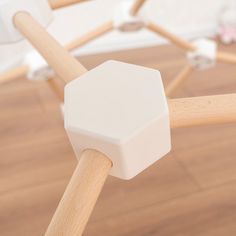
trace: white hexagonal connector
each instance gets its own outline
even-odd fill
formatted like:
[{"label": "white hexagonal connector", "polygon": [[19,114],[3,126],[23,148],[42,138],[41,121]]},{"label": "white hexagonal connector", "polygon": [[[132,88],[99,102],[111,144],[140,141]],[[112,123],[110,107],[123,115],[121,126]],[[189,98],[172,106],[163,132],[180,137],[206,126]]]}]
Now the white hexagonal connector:
[{"label": "white hexagonal connector", "polygon": [[136,16],[132,16],[130,13],[132,6],[134,3],[134,1],[132,0],[122,0],[124,1],[120,2],[118,6],[116,7],[113,19],[113,23],[114,27],[115,28],[119,30],[124,32],[128,32],[137,31],[141,29],[145,26],[145,22],[140,17]]},{"label": "white hexagonal connector", "polygon": [[18,41],[22,39],[23,39],[23,37],[14,25],[13,20],[14,15],[18,12],[23,11],[27,12],[30,14],[37,20],[45,27],[49,24],[52,19],[52,13],[51,9],[47,0],[0,0],[0,20],[1,24],[0,29],[0,43],[10,43]]},{"label": "white hexagonal connector", "polygon": [[203,38],[202,39],[198,39],[193,42],[197,49],[195,51],[191,51],[187,53],[187,57],[191,65],[195,68],[199,70],[201,70],[209,68],[215,65],[217,50],[217,45],[215,41],[209,39]]},{"label": "white hexagonal connector", "polygon": [[160,73],[156,70],[115,61],[108,61],[85,74],[68,84],[65,89],[65,127],[73,147],[78,157],[84,149],[95,149],[105,154],[112,160],[113,164],[111,175],[124,179],[129,179],[135,176],[169,152],[171,147],[169,116],[168,107]]}]

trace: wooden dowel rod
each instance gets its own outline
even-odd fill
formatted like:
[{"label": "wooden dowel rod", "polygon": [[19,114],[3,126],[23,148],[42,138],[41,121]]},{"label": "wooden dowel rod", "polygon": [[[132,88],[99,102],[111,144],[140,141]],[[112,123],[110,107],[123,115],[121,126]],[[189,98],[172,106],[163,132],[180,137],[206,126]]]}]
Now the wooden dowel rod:
[{"label": "wooden dowel rod", "polygon": [[62,198],[50,224],[46,232],[45,236],[57,236],[61,235],[66,236],[81,236],[101,190],[112,166],[112,162],[102,154],[96,151],[92,150],[86,150],[82,155],[70,181]]},{"label": "wooden dowel rod", "polygon": [[21,77],[25,76],[29,70],[29,67],[26,65],[22,65],[24,66],[20,66],[9,70],[1,74],[0,75],[0,82],[1,84],[4,83],[8,82]]},{"label": "wooden dowel rod", "polygon": [[107,21],[109,22],[106,22],[100,26],[96,28],[96,29],[89,32],[83,36],[72,41],[65,46],[65,48],[69,51],[70,51],[77,48],[82,46],[99,37],[112,30],[113,28],[113,22],[111,21]]},{"label": "wooden dowel rod", "polygon": [[14,20],[15,25],[18,29],[31,43],[39,52],[45,59],[48,63],[54,70],[60,78],[62,78],[66,83],[78,77],[83,74],[87,71],[75,58],[70,55],[68,51],[59,44],[52,36],[48,34],[44,28],[40,26],[40,24],[33,19],[28,13],[24,12],[20,12],[15,15]]},{"label": "wooden dowel rod", "polygon": [[202,125],[217,124],[236,122],[236,94],[224,94],[226,95],[221,95],[207,96],[186,98],[174,99],[169,99],[170,122],[172,128],[176,128],[194,126]]},{"label": "wooden dowel rod", "polygon": [[73,4],[79,3],[87,0],[48,0],[49,3],[52,9],[56,9],[72,5]]},{"label": "wooden dowel rod", "polygon": [[220,50],[217,54],[217,61],[221,62],[228,63],[236,64],[236,54],[234,54],[226,52],[220,52]]},{"label": "wooden dowel rod", "polygon": [[188,79],[190,75],[193,71],[193,69],[191,65],[186,65],[180,72],[167,86],[165,90],[166,94],[167,97],[171,97],[176,90]]},{"label": "wooden dowel rod", "polygon": [[[82,235],[83,231],[100,192],[112,166],[110,159],[101,153],[94,150],[85,151],[75,171],[63,197],[58,207],[51,223],[46,233],[47,236],[70,235]],[[20,31],[35,47],[53,69],[64,81],[68,82],[78,77],[87,71],[78,61],[69,54],[65,48],[64,48],[37,23],[28,13],[20,12],[15,15],[14,20],[15,25]]]},{"label": "wooden dowel rod", "polygon": [[49,78],[46,80],[48,84],[51,89],[56,95],[58,97],[59,101],[63,103],[64,101],[64,88],[58,84],[57,80],[55,79],[57,78]]},{"label": "wooden dowel rod", "polygon": [[179,47],[183,49],[188,51],[192,51],[196,50],[196,47],[192,44],[186,40],[179,37],[166,30],[160,26],[154,23],[151,22],[147,24],[147,28],[151,30],[153,32],[158,34],[167,39],[174,44]]},{"label": "wooden dowel rod", "polygon": [[147,0],[136,0],[130,12],[130,14],[134,16],[134,14],[135,16],[144,4],[146,1]]}]

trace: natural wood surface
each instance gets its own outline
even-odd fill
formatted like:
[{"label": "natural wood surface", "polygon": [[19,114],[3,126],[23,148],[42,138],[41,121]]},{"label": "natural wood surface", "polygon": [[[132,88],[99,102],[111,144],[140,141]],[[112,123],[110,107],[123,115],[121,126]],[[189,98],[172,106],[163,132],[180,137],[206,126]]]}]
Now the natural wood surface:
[{"label": "natural wood surface", "polygon": [[193,45],[189,42],[187,40],[183,39],[167,30],[159,25],[156,24],[152,22],[148,22],[150,23],[147,23],[147,28],[153,32],[163,37],[172,43],[181,48],[188,51],[192,51],[196,49],[194,45]]},{"label": "natural wood surface", "polygon": [[106,22],[100,26],[89,32],[81,37],[78,38],[73,40],[74,41],[69,42],[65,47],[68,51],[70,51],[80,47],[88,43],[93,40],[94,40],[103,35],[106,33],[107,33],[113,29],[113,22],[111,21],[107,21],[109,22]]},{"label": "natural wood surface", "polygon": [[64,86],[58,83],[59,82],[55,79],[57,78],[49,78],[46,80],[49,86],[52,90],[57,96],[59,100],[59,101],[63,103],[64,101]]},{"label": "natural wood surface", "polygon": [[[47,236],[69,235],[82,235],[82,234],[106,179],[112,166],[112,163],[108,157],[94,150],[89,150],[83,154],[61,201],[55,213],[46,233]],[[14,20],[15,25],[19,30],[33,45],[45,59],[50,66],[54,69],[55,73],[61,77],[65,82],[69,82],[78,77],[87,71],[74,57],[49,34],[41,27],[39,23],[32,18],[28,13],[20,12],[15,15]]]},{"label": "natural wood surface", "polygon": [[48,228],[45,236],[57,236],[61,235],[65,236],[78,235],[82,235],[83,232],[88,220],[107,177],[112,166],[111,161],[102,154],[96,151],[92,150],[86,150],[82,155],[79,162],[60,202],[58,207]]},{"label": "natural wood surface", "polygon": [[193,71],[193,67],[190,65],[185,65],[184,67],[177,75],[168,85],[165,90],[166,94],[166,96],[171,97],[175,91],[176,90],[187,80]]},{"label": "natural wood surface", "polygon": [[189,127],[199,125],[205,125],[231,123],[236,122],[236,94],[231,94],[210,96],[192,97],[188,98],[170,99],[169,101],[170,117],[170,121],[172,128]]},{"label": "natural wood surface", "polygon": [[49,3],[52,9],[57,9],[63,7],[69,6],[73,4],[79,3],[87,0],[48,0]]},{"label": "natural wood surface", "polygon": [[[85,231],[84,236],[126,236],[131,235],[144,236],[181,236],[185,235],[218,236],[226,235],[231,236],[236,235],[236,208],[235,204],[236,192],[236,124],[223,125],[176,129],[172,131],[172,152],[131,181],[122,181],[109,176]],[[30,235],[39,236],[43,235],[76,166],[77,162],[64,130],[58,101],[45,82],[29,83],[24,77],[0,86],[0,141],[0,234],[6,236],[26,236]],[[156,48],[133,50],[126,52],[107,53],[95,56],[81,57],[81,62],[89,69],[109,59],[119,60],[159,69],[166,86],[185,64],[185,57],[181,51],[172,46],[162,46]],[[235,67],[231,65],[220,64],[215,68],[193,74],[175,94],[175,97],[197,96],[236,92]],[[220,47],[223,51],[236,52],[236,46]]]},{"label": "natural wood surface", "polygon": [[236,64],[236,54],[234,53],[235,54],[231,53],[222,51],[219,51],[217,54],[217,60],[220,62],[229,63]]},{"label": "natural wood surface", "polygon": [[68,51],[64,48],[51,36],[47,33],[44,28],[40,26],[40,24],[35,21],[28,13],[20,12],[15,15],[14,20],[15,25],[18,29],[30,42],[40,53],[54,70],[60,78],[62,78],[65,82],[69,82],[74,79],[86,72],[86,69],[74,58],[70,55]]},{"label": "natural wood surface", "polygon": [[135,0],[135,1],[131,10],[130,14],[132,15],[136,15],[139,11],[146,1],[147,0]]},{"label": "natural wood surface", "polygon": [[13,69],[10,69],[10,70],[3,73],[0,73],[0,84],[9,82],[13,80],[21,77],[26,75],[29,69],[28,66],[20,66]]}]

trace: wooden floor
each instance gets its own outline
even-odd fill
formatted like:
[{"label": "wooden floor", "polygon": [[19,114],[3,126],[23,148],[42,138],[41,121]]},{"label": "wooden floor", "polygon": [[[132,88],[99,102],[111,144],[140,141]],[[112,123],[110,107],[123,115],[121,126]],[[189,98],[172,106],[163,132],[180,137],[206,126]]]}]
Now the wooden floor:
[{"label": "wooden floor", "polygon": [[[173,130],[173,151],[165,157],[131,181],[123,181],[109,176],[84,235],[89,236],[154,236],[232,236],[236,235],[236,124],[228,125],[201,127]],[[44,82],[31,83],[23,78],[0,86],[0,232],[0,236],[42,236],[61,197],[76,164],[76,160],[63,128],[63,124],[57,99]],[[98,64],[108,59],[115,59],[155,68],[161,70],[165,85],[173,78],[184,65],[184,55],[181,50],[169,46],[155,48],[101,55],[94,57],[84,57],[80,59],[88,68],[92,68]],[[219,64],[216,68],[201,72],[195,73],[174,96],[178,97],[205,95],[236,92],[236,66]],[[236,53],[236,46],[230,46],[225,49]]]}]

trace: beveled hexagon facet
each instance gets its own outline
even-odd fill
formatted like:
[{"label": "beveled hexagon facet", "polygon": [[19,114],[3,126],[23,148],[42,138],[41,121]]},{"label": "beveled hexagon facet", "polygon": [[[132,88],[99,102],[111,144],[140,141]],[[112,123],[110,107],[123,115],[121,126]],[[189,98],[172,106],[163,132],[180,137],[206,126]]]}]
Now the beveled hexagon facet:
[{"label": "beveled hexagon facet", "polygon": [[83,75],[79,78],[69,83],[65,89],[65,127],[75,151],[78,156],[83,150],[88,148],[98,150],[108,156],[113,162],[111,174],[117,177],[125,179],[130,179],[142,171],[169,152],[171,146],[168,108],[160,74],[157,70],[147,68],[115,61],[108,61]]}]

